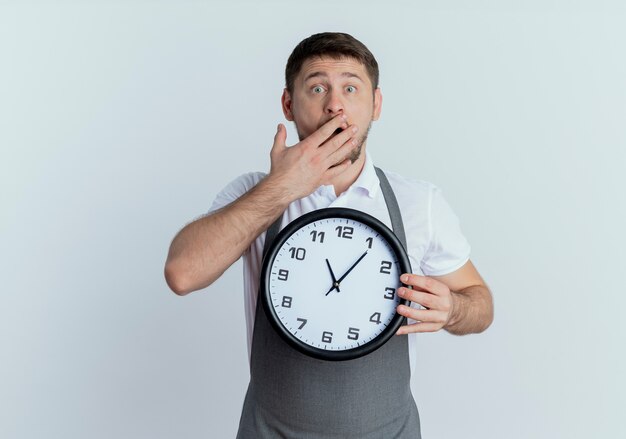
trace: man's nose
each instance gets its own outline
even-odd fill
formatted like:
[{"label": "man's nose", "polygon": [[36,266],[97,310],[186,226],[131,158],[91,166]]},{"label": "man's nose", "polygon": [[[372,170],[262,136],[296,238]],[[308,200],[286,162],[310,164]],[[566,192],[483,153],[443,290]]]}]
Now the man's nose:
[{"label": "man's nose", "polygon": [[344,112],[344,107],[343,102],[340,93],[337,91],[333,91],[328,94],[325,111],[329,114],[335,115]]}]

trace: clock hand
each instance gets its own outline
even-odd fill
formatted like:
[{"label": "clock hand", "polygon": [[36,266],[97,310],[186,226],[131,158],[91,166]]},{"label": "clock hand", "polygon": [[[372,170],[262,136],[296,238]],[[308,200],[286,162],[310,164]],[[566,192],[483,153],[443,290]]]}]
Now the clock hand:
[{"label": "clock hand", "polygon": [[339,283],[344,280],[347,275],[352,271],[361,260],[365,257],[368,252],[369,251],[365,251],[364,254],[359,257],[359,258],[347,271],[337,282]]},{"label": "clock hand", "polygon": [[[343,275],[337,282],[337,284],[340,284],[345,278],[356,266],[366,255],[369,251],[365,251],[365,253],[359,257],[359,258]],[[334,286],[325,294],[327,295],[335,288]]]},{"label": "clock hand", "polygon": [[331,288],[331,291],[336,288],[338,292],[340,292],[339,288],[339,284],[336,279],[330,264],[328,259],[326,259],[326,262],[330,272],[333,283],[333,288]]}]

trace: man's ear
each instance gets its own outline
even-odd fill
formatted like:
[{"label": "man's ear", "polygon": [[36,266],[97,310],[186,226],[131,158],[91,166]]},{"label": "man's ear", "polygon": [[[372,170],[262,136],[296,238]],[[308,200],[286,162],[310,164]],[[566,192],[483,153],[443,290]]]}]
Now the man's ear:
[{"label": "man's ear", "polygon": [[380,87],[377,87],[375,91],[374,92],[374,108],[373,113],[372,120],[375,121],[379,119],[382,108],[382,95]]},{"label": "man's ear", "polygon": [[292,102],[291,97],[289,91],[285,88],[282,95],[281,100],[282,108],[285,118],[289,121],[293,121],[294,119],[292,111]]}]

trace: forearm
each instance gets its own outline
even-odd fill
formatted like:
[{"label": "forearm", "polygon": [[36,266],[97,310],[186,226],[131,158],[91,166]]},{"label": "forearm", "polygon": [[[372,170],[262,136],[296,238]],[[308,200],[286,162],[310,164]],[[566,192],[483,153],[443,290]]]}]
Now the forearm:
[{"label": "forearm", "polygon": [[[271,167],[269,175],[250,191],[231,204],[184,227],[173,240],[165,266],[165,277],[170,288],[180,296],[210,285],[231,265],[235,262],[257,237],[270,226],[292,201],[308,195],[321,185],[326,184],[350,168],[351,162],[348,157],[357,144],[352,137],[356,131],[348,131],[345,115],[337,115],[304,140],[291,147],[286,146],[286,128],[279,123],[270,155]],[[340,126],[344,131],[328,140]]]},{"label": "forearm", "polygon": [[207,287],[222,275],[224,271],[234,263],[260,234],[267,229],[286,208],[291,200],[284,186],[267,177],[239,199],[222,209],[188,224],[176,236],[172,242],[165,267],[165,276],[168,284],[173,291],[181,295]]},{"label": "forearm", "polygon": [[457,292],[451,292],[453,299],[453,308],[451,317],[448,323],[444,328],[453,335],[463,335],[473,333],[480,333],[487,329],[493,321],[493,302],[491,293],[485,285],[478,285],[468,287]]}]

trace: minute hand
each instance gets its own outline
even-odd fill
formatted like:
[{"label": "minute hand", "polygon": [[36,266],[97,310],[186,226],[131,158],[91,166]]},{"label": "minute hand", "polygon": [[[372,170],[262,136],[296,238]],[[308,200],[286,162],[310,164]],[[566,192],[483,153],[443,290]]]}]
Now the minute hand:
[{"label": "minute hand", "polygon": [[[369,251],[365,251],[353,265],[337,280],[337,284],[340,284],[345,278],[356,266],[366,255]],[[333,287],[325,294],[327,295],[335,288]]]}]

